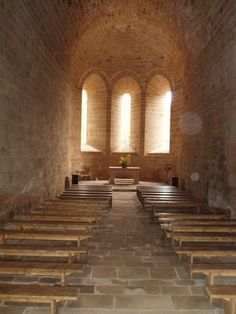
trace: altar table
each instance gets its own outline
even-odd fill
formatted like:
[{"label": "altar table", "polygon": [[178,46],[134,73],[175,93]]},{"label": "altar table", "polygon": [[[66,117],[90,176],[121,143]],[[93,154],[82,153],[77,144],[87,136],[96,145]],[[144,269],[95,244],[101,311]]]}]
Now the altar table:
[{"label": "altar table", "polygon": [[109,176],[110,176],[109,180],[109,184],[115,184],[115,180],[114,180],[116,175],[119,174],[119,175],[126,174],[132,174],[134,182],[134,184],[138,184],[139,183],[140,167],[128,167],[124,168],[120,166],[110,166],[109,169]]}]

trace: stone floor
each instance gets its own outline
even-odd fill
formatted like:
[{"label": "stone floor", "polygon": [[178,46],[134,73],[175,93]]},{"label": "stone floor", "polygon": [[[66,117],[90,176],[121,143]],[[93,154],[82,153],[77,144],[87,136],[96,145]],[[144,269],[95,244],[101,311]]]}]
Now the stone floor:
[{"label": "stone floor", "polygon": [[[162,238],[161,230],[157,224],[151,224],[148,215],[139,205],[135,192],[114,192],[113,208],[105,218],[100,222],[98,227],[94,232],[94,237],[90,244],[88,263],[85,267],[82,275],[73,275],[68,281],[69,285],[79,286],[81,292],[78,302],[66,302],[60,306],[59,313],[68,314],[186,314],[224,314],[222,308],[211,306],[204,290],[204,280],[200,278],[190,281],[185,262],[179,262],[172,249]],[[48,307],[32,305],[24,306],[5,303],[0,308],[0,313],[9,314],[45,314],[50,312]],[[16,278],[8,277],[11,282],[56,284],[57,280],[50,278],[24,277]]]}]

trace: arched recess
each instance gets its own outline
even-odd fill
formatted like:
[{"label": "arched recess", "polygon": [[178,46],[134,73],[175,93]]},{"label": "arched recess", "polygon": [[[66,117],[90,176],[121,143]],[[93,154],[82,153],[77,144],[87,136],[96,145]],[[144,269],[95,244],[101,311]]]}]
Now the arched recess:
[{"label": "arched recess", "polygon": [[170,142],[171,102],[171,89],[169,81],[163,76],[157,74],[150,80],[147,87],[146,98],[145,125],[145,154],[162,153],[170,153]]},{"label": "arched recess", "polygon": [[[81,152],[93,152],[106,151],[106,141],[107,119],[107,88],[105,83],[103,79],[97,74],[90,74],[85,80],[82,86],[81,108]],[[86,133],[85,137],[83,133]]]},{"label": "arched recess", "polygon": [[[141,110],[141,90],[139,84],[133,78],[129,76],[125,76],[117,81],[113,87],[112,96],[111,121],[111,152],[122,152],[139,153],[140,149],[140,132]],[[129,94],[131,103],[130,110],[130,136],[128,145],[123,146],[122,139],[122,133],[123,131],[122,124],[129,123],[121,119],[124,118],[124,111],[122,114],[122,105],[124,109],[124,105],[122,103],[122,99],[126,98]]]}]

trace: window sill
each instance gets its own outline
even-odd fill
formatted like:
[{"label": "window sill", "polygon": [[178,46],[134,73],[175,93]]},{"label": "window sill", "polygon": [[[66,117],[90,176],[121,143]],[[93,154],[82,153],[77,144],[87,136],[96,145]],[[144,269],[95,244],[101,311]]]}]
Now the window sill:
[{"label": "window sill", "polygon": [[92,153],[102,153],[102,151],[97,149],[94,147],[86,144],[82,144],[80,150],[82,152],[89,153],[87,152]]}]

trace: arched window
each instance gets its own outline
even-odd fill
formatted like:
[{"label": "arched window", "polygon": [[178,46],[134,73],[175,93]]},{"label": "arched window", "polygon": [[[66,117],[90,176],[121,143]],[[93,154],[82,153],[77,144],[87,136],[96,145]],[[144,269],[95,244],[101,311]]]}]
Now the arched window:
[{"label": "arched window", "polygon": [[81,146],[83,145],[87,145],[87,112],[88,106],[87,102],[88,100],[87,91],[83,89],[82,92],[82,101],[81,124]]},{"label": "arched window", "polygon": [[130,141],[131,121],[131,98],[130,94],[126,93],[121,96],[121,113],[120,118],[121,132],[120,136],[121,146],[123,149],[130,147]]},{"label": "arched window", "polygon": [[170,126],[171,114],[171,101],[172,95],[170,89],[170,85],[167,79],[160,75],[156,75],[150,82],[148,85],[147,90],[146,112],[145,119],[145,154],[162,153],[170,153],[170,132],[171,124]]},{"label": "arched window", "polygon": [[141,93],[140,88],[138,84],[132,77],[126,76],[116,82],[113,89],[112,96],[111,121],[111,152],[139,152],[140,146],[140,130],[141,108]]},{"label": "arched window", "polygon": [[98,74],[92,74],[85,80],[82,88],[81,107],[81,151],[84,152],[97,152],[106,151],[106,145],[107,111],[107,91],[105,83]]}]

